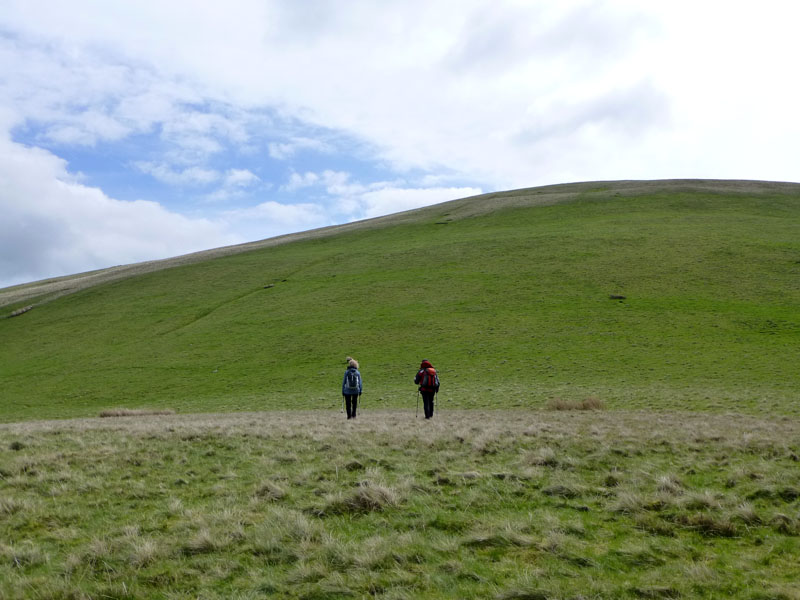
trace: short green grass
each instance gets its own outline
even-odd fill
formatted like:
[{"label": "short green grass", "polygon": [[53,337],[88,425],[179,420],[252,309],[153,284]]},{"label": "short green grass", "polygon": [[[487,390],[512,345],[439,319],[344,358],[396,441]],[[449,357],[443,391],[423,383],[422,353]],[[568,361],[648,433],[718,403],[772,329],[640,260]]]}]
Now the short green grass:
[{"label": "short green grass", "polygon": [[74,421],[32,422],[0,426],[0,597],[17,599],[260,598],[441,598],[546,599],[692,598],[797,599],[800,576],[800,431],[797,420],[692,413],[656,414],[615,411],[454,411],[444,405],[433,421],[415,420],[413,411],[365,411],[354,423],[329,410],[194,416],[142,416]]},{"label": "short green grass", "polygon": [[443,398],[462,408],[542,407],[552,400],[577,401],[596,396],[612,409],[733,411],[798,415],[800,344],[800,194],[768,191],[718,193],[653,187],[647,195],[614,194],[614,189],[581,193],[564,203],[459,211],[446,204],[423,211],[393,225],[362,229],[230,256],[101,285],[39,306],[21,316],[0,320],[0,420],[92,416],[107,408],[168,408],[180,413],[285,408],[336,408],[346,354],[361,361],[365,385],[364,402],[375,408],[409,407],[414,401],[413,373],[422,358],[431,359],[441,372]]}]

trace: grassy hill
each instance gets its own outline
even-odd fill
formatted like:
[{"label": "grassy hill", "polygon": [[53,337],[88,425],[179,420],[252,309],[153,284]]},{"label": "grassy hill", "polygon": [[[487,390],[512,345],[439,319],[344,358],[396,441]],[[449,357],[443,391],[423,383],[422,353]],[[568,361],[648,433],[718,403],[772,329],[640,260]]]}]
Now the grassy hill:
[{"label": "grassy hill", "polygon": [[800,185],[750,182],[663,181],[578,184],[528,189],[464,199],[388,217],[239,247],[0,291],[3,314],[34,304],[35,308],[18,317],[0,319],[0,420],[89,416],[112,406],[166,408],[184,412],[337,407],[345,355],[359,359],[365,381],[364,408],[414,407],[413,375],[420,359],[429,358],[442,372],[442,407],[541,407],[551,400],[597,398],[611,408],[679,409],[794,414],[800,385]]},{"label": "grassy hill", "polygon": [[[570,184],[468,198],[398,215],[166,260],[120,267],[0,290],[0,315],[34,308],[0,323],[0,499],[0,598],[31,598],[469,598],[562,600],[568,598],[799,598],[800,487],[797,407],[800,328],[800,185],[746,182],[668,181]],[[415,368],[424,356],[442,371],[441,411],[432,422],[413,418]],[[359,358],[366,384],[362,417],[348,422],[335,413],[346,354]],[[114,407],[175,409],[182,414],[41,421],[36,418],[90,416]],[[528,410],[589,400],[613,409],[588,413]],[[278,407],[312,410],[245,412]]]}]

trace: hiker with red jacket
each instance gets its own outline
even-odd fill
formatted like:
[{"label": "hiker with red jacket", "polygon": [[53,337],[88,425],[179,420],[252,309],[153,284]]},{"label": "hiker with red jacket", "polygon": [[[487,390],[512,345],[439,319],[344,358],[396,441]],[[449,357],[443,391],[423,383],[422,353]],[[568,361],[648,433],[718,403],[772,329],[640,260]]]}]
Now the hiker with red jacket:
[{"label": "hiker with red jacket", "polygon": [[419,392],[422,394],[425,418],[429,419],[433,417],[434,409],[434,398],[439,389],[439,380],[437,372],[431,363],[427,360],[422,360],[418,374],[417,372],[414,382],[419,385]]}]

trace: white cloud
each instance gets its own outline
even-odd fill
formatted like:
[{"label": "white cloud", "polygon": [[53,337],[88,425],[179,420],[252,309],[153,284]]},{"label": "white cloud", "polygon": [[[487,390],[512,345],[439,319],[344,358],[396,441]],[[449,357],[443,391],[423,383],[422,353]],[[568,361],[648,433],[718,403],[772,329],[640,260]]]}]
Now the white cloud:
[{"label": "white cloud", "polygon": [[[194,164],[222,151],[226,144],[247,145],[249,138],[246,128],[247,115],[230,115],[190,109],[182,106],[177,106],[178,115],[169,121],[163,122],[161,128],[161,138],[174,146],[175,150],[170,153],[172,160],[179,163]],[[211,107],[208,109],[225,111],[226,107]]]},{"label": "white cloud", "polygon": [[272,186],[270,183],[262,184],[261,180],[257,175],[246,169],[229,169],[225,174],[223,178],[221,187],[205,195],[205,200],[212,203],[229,203],[247,199],[254,187],[258,186],[262,192],[268,191]]},{"label": "white cloud", "polygon": [[[430,205],[449,200],[481,194],[482,189],[473,187],[429,188],[399,187],[390,182],[375,183],[367,185],[350,181],[344,173],[329,172],[315,177],[315,184],[327,195],[319,197],[319,202],[309,203],[288,204],[275,201],[267,201],[250,208],[227,211],[221,217],[234,231],[247,231],[249,239],[260,239],[292,231],[297,231],[326,226],[345,221],[352,221],[380,216]],[[345,186],[332,185],[326,188],[326,184],[344,179],[350,182]],[[340,195],[332,192],[336,190],[347,192]]]},{"label": "white cloud", "polygon": [[[352,181],[352,174],[341,171],[326,170],[322,172],[320,179],[328,194],[341,197],[354,196],[361,194],[370,188],[366,185],[357,181]],[[382,186],[386,184],[379,182],[370,185],[377,186]]]},{"label": "white cloud", "polygon": [[286,204],[273,201],[266,201],[253,207],[228,211],[224,213],[221,217],[231,229],[244,233],[247,239],[256,240],[272,237],[286,233],[300,231],[330,225],[334,223],[323,205],[314,203]]},{"label": "white cloud", "polygon": [[226,172],[224,180],[224,185],[228,187],[248,187],[254,185],[260,181],[259,177],[247,169],[231,169]]},{"label": "white cloud", "polygon": [[408,188],[386,187],[380,189],[369,191],[361,195],[360,200],[366,217],[375,217],[413,209],[455,199],[482,194],[482,189],[469,187],[457,188]]},{"label": "white cloud", "polygon": [[204,219],[192,219],[168,211],[156,203],[143,201],[125,202],[110,198],[98,189],[81,185],[67,172],[65,162],[48,152],[0,139],[0,212],[4,215],[0,222],[0,286],[120,264],[178,255],[192,251],[244,241],[217,223]]},{"label": "white cloud", "polygon": [[[245,107],[276,106],[287,117],[346,132],[375,146],[382,158],[399,168],[448,169],[491,184],[530,183],[547,176],[528,157],[551,139],[524,146],[508,142],[530,127],[529,109],[546,97],[552,107],[574,96],[570,77],[580,75],[608,94],[618,81],[601,82],[626,64],[625,51],[639,50],[637,36],[647,25],[643,10],[626,3],[617,9],[606,3],[569,2],[563,5],[498,3],[487,10],[485,3],[474,0],[428,3],[420,0],[394,5],[355,2],[345,10],[331,10],[322,3],[314,3],[314,19],[308,19],[308,5],[294,6],[282,2],[240,1],[223,10],[211,3],[175,1],[168,4],[140,1],[135,12],[116,5],[95,4],[91,8],[93,26],[57,2],[34,20],[25,2],[11,2],[5,19],[13,26],[67,47],[115,49],[114,58],[127,66],[116,69],[92,55],[92,81],[97,99],[146,94],[146,80],[192,82],[191,89],[203,101]],[[168,102],[175,114],[164,116],[160,134],[182,150],[169,158],[177,164],[196,165],[201,158],[221,151],[220,139],[246,145],[249,134],[239,118],[220,118]],[[327,141],[306,136],[292,136],[269,144],[270,158],[288,160],[302,150],[328,151]],[[151,102],[133,102],[118,110],[144,127],[152,117]],[[81,76],[81,61],[68,62],[60,78]],[[632,69],[628,86],[642,82],[642,74]],[[125,68],[140,85],[126,87]],[[169,92],[186,96],[185,86]],[[538,114],[536,120],[547,120],[550,115]],[[108,88],[98,82],[106,74]]]},{"label": "white cloud", "polygon": [[[757,9],[719,0],[645,3],[632,0],[567,0],[560,2],[505,0],[409,0],[398,4],[356,0],[341,6],[319,1],[233,0],[224,4],[204,0],[140,1],[135,3],[5,0],[0,18],[0,135],[28,127],[27,143],[90,150],[105,144],[148,136],[162,144],[155,152],[133,154],[129,167],[179,187],[199,205],[210,199],[264,205],[257,220],[269,231],[371,215],[470,194],[479,189],[502,189],[568,181],[623,178],[710,177],[800,180],[795,148],[800,132],[800,84],[794,76],[799,5],[779,0],[762,0]],[[19,173],[42,180],[3,188],[4,200],[28,227],[28,239],[56,239],[85,248],[72,233],[81,229],[77,218],[51,219],[46,212],[20,211],[33,189],[42,184],[51,196],[78,203],[88,231],[99,226],[89,207],[118,207],[139,215],[158,207],[117,203],[101,191],[98,201],[64,166],[43,168],[57,157],[7,142],[4,148],[25,155],[34,168]],[[270,188],[303,199],[302,210],[260,202]],[[246,227],[232,212],[214,226],[216,214],[207,212],[212,227]],[[56,265],[66,251],[47,258]],[[364,162],[372,168],[369,175],[358,170]]]},{"label": "white cloud", "polygon": [[475,187],[445,187],[434,185],[415,186],[401,180],[365,183],[353,179],[352,174],[345,172],[328,170],[321,173],[307,172],[303,174],[291,173],[289,184],[282,187],[280,191],[295,191],[305,188],[316,188],[320,191],[316,196],[328,206],[328,211],[335,215],[343,216],[350,220],[369,218],[422,207],[450,200],[481,194],[483,189]]},{"label": "white cloud", "polygon": [[[291,172],[287,183],[280,187],[280,191],[287,192],[295,192],[307,188],[317,187],[324,191],[327,196],[341,198],[355,196],[360,194],[369,189],[367,185],[351,179],[351,173],[340,171],[326,170],[320,173],[309,171],[303,173]],[[373,185],[383,186],[385,183],[378,183]]]},{"label": "white cloud", "polygon": [[294,172],[292,172],[289,177],[289,181],[281,187],[281,191],[292,192],[315,185],[319,182],[319,177],[316,173],[308,172],[302,174]]},{"label": "white cloud", "polygon": [[218,181],[221,177],[220,173],[216,170],[206,169],[198,167],[191,167],[180,170],[175,170],[165,164],[160,164],[144,161],[139,161],[134,164],[141,172],[149,174],[159,181],[172,185],[181,186],[204,186]]},{"label": "white cloud", "polygon": [[99,112],[95,110],[90,110],[80,114],[73,115],[65,122],[50,127],[46,132],[46,137],[55,142],[62,144],[93,145],[99,140],[119,140],[131,133],[131,128],[111,116]]},{"label": "white cloud", "polygon": [[329,144],[321,140],[304,137],[293,137],[287,142],[273,142],[268,145],[269,156],[277,160],[286,160],[296,155],[299,151],[306,150],[311,150],[322,153],[329,153],[333,151],[333,147]]},{"label": "white cloud", "polygon": [[[60,59],[30,49],[21,63],[12,49],[4,64],[12,65],[14,81],[26,81],[38,89],[36,104],[54,103],[64,90],[67,104],[118,101],[107,116],[133,131],[163,117],[162,135],[185,149],[184,165],[196,164],[198,157],[220,151],[219,139],[246,146],[250,135],[240,114],[218,119],[186,109],[194,102],[251,108],[272,107],[288,118],[337,130],[374,145],[379,157],[398,169],[446,170],[500,188],[594,177],[682,175],[687,154],[717,166],[708,175],[750,176],[781,172],[784,179],[800,178],[785,158],[800,126],[788,118],[800,97],[793,73],[793,31],[800,9],[791,3],[766,0],[757,13],[726,3],[641,3],[630,0],[574,0],[560,3],[499,1],[489,6],[478,0],[397,3],[351,2],[346,8],[256,0],[238,0],[225,7],[207,1],[137,2],[136,8],[94,2],[80,11],[57,1],[35,11],[28,2],[9,0],[4,7],[4,23],[21,38],[47,40]],[[289,160],[305,149],[326,152],[326,140],[294,134],[267,146],[272,159]],[[742,131],[737,161],[707,158],[730,147],[723,126]],[[55,134],[78,140],[82,135],[68,124]],[[763,131],[773,132],[778,144],[764,152]],[[162,100],[148,95],[149,82],[163,93]],[[603,156],[618,158],[618,168],[608,169]],[[666,144],[654,162],[648,150]],[[676,146],[680,138],[692,140],[690,148]],[[613,114],[602,103],[614,101]]]}]

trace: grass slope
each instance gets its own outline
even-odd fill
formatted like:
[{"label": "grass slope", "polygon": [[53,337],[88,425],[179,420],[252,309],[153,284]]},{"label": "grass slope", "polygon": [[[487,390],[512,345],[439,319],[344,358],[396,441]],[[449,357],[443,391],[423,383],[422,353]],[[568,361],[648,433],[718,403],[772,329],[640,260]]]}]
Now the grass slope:
[{"label": "grass slope", "polygon": [[[440,401],[459,407],[538,407],[552,399],[577,400],[596,396],[610,408],[689,409],[797,414],[800,348],[800,186],[733,182],[656,182],[590,184],[533,189],[461,200],[274,245],[102,283],[40,305],[21,316],[0,320],[0,420],[89,416],[107,408],[167,408],[182,412],[337,407],[345,354],[360,359],[365,382],[364,402],[371,407],[413,406],[415,389],[410,382],[420,358],[429,358],[440,368],[443,385]],[[36,301],[27,297],[4,307],[8,312]]]}]

